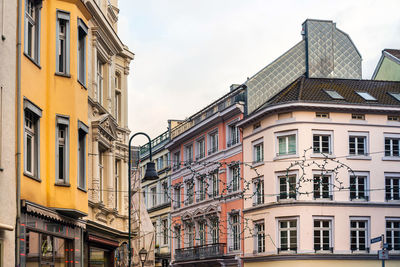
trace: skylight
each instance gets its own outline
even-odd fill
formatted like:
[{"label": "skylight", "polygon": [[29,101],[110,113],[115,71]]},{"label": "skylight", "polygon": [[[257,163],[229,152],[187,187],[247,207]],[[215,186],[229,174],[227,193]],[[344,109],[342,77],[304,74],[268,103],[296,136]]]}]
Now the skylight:
[{"label": "skylight", "polygon": [[388,93],[398,101],[400,101],[400,93],[396,93],[392,92],[393,93]]},{"label": "skylight", "polygon": [[374,101],[378,100],[367,92],[355,92],[365,100],[370,101]]},{"label": "skylight", "polygon": [[339,94],[339,93],[334,90],[323,90],[333,99],[344,99],[344,97]]}]

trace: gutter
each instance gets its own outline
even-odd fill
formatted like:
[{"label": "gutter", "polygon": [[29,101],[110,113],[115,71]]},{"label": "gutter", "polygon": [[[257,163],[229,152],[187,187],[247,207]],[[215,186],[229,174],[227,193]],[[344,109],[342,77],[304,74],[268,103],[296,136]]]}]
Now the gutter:
[{"label": "gutter", "polygon": [[22,0],[18,0],[17,19],[17,65],[16,96],[16,100],[17,126],[17,130],[16,137],[17,135],[16,154],[16,206],[17,210],[15,232],[16,237],[15,240],[15,266],[20,266],[20,259],[19,255],[20,247],[20,230],[21,206],[21,148],[21,36],[22,14]]}]

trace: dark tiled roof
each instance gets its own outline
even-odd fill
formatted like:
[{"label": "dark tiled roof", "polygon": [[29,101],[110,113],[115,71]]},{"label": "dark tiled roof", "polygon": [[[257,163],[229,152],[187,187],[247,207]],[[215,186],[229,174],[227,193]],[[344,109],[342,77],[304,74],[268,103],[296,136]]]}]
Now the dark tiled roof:
[{"label": "dark tiled roof", "polygon": [[384,51],[390,54],[400,60],[400,50],[396,49],[384,49]]},{"label": "dark tiled roof", "polygon": [[[390,95],[389,93],[393,92],[400,93],[400,82],[367,80],[345,79],[311,78],[308,78],[301,76],[266,103],[261,107],[258,110],[270,105],[292,102],[309,102],[328,103],[351,104],[376,105],[400,106],[400,102]],[[345,99],[332,99],[324,90],[334,90],[341,95]],[[367,92],[374,97],[377,101],[367,101],[355,92]]]}]

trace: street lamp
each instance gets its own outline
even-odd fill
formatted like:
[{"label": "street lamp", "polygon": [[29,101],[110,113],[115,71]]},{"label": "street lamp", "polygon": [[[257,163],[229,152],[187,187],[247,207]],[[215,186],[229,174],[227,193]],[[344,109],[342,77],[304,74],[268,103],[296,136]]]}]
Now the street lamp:
[{"label": "street lamp", "polygon": [[[131,136],[129,140],[128,151],[129,151],[128,170],[128,187],[129,185],[128,192],[128,214],[129,212],[128,219],[128,232],[129,236],[128,249],[129,252],[128,267],[131,267],[132,254],[131,243],[131,187],[131,160],[132,162],[131,153],[131,142],[134,137],[138,135],[143,135],[147,137],[149,141],[149,161],[146,165],[146,169],[144,177],[142,181],[151,180],[157,180],[158,178],[157,172],[156,172],[155,168],[155,164],[152,160],[152,153],[151,140],[149,136],[145,133],[141,132],[138,132]],[[139,254],[142,260],[142,254],[144,251],[145,255],[144,259],[147,255],[147,251],[143,248],[142,248],[139,253]],[[144,267],[144,260],[143,262],[142,262]]]},{"label": "street lamp", "polygon": [[144,267],[144,264],[146,260],[147,254],[147,252],[145,248],[142,248],[139,252],[140,261],[142,262],[142,267]]}]

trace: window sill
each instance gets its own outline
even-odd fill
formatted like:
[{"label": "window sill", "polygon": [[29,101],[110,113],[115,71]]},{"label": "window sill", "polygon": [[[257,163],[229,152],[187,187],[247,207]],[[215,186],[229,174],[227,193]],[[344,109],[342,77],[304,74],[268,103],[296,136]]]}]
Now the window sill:
[{"label": "window sill", "polygon": [[39,182],[41,182],[41,179],[30,174],[25,172],[24,170],[24,174],[23,172],[24,176],[25,176]]},{"label": "window sill", "polygon": [[79,187],[77,187],[77,189],[83,192],[87,193],[87,190],[83,188]]},{"label": "window sill", "polygon": [[367,120],[357,119],[351,119],[350,122],[352,124],[366,124],[368,123]]},{"label": "window sill", "polygon": [[365,155],[348,155],[346,158],[346,159],[351,160],[371,160],[372,158],[371,156]]},{"label": "window sill", "polygon": [[63,73],[55,72],[55,75],[58,76],[67,78],[71,78],[71,76],[72,75]]},{"label": "window sill", "polygon": [[261,161],[257,162],[253,162],[251,166],[252,168],[257,167],[263,165],[264,165],[264,161]]},{"label": "window sill", "polygon": [[83,89],[87,90],[87,88],[85,84],[83,83],[78,79],[79,80],[77,80],[80,85],[81,85]]},{"label": "window sill", "polygon": [[58,182],[55,183],[56,186],[65,187],[70,187],[71,185],[66,183]]},{"label": "window sill", "polygon": [[332,159],[337,157],[333,154],[318,153],[314,153],[309,157],[314,158],[327,158]]},{"label": "window sill", "polygon": [[400,157],[390,156],[385,156],[381,158],[383,159],[381,160],[386,161],[400,161]]},{"label": "window sill", "polygon": [[40,69],[41,69],[41,65],[40,67],[39,63],[37,63],[34,59],[24,52],[24,55],[35,65]]},{"label": "window sill", "polygon": [[287,159],[294,158],[298,158],[298,154],[297,153],[295,154],[290,154],[278,155],[272,159],[275,161],[276,160]]}]

